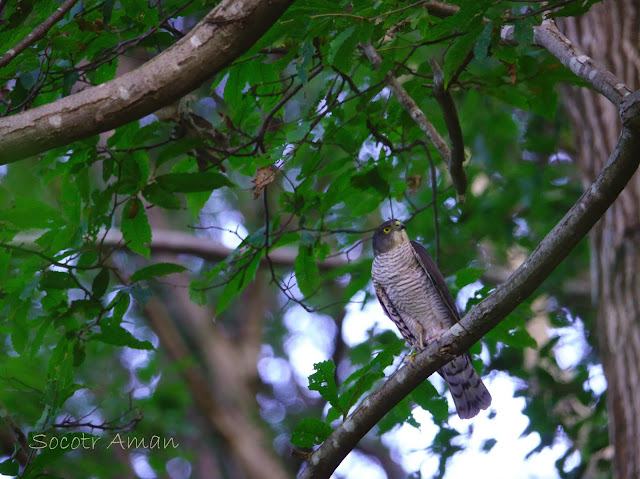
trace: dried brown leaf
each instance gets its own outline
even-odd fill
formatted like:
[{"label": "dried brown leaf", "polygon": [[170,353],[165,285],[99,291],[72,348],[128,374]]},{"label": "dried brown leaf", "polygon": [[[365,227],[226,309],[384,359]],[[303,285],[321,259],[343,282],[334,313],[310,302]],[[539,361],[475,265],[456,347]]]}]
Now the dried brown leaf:
[{"label": "dried brown leaf", "polygon": [[255,178],[251,181],[255,184],[254,191],[254,199],[258,199],[262,190],[269,184],[273,182],[278,172],[278,168],[272,164],[258,169]]}]

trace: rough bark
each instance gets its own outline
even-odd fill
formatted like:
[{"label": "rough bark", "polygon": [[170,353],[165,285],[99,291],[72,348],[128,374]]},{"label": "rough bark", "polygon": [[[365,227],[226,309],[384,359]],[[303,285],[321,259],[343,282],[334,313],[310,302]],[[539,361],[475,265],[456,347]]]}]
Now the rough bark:
[{"label": "rough bark", "polygon": [[109,130],[140,118],[172,103],[199,86],[246,52],[278,20],[294,0],[226,0],[215,7],[192,31],[170,48],[135,70],[106,83],[82,91],[48,104],[0,120],[0,164],[8,163]]},{"label": "rough bark", "polygon": [[[608,387],[607,398],[608,402],[610,439],[615,448],[614,466],[616,479],[640,478],[640,247],[640,175],[637,171],[629,184],[591,232],[591,265],[593,298],[597,307],[596,331]],[[582,17],[566,19],[562,26],[567,36],[579,44],[585,53],[606,66],[632,89],[640,88],[640,57],[639,28],[640,2],[636,0],[618,0],[598,4]],[[586,89],[566,91],[567,105],[576,135],[577,153],[585,184],[591,182],[601,168],[608,152],[616,145],[620,122],[616,109],[604,97]]]}]

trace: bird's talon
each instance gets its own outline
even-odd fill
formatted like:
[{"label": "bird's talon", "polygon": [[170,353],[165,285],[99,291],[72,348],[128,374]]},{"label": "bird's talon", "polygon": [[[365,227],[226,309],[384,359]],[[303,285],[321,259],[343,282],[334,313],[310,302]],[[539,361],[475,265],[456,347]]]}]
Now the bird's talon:
[{"label": "bird's talon", "polygon": [[414,360],[419,351],[414,351],[410,353],[405,357],[405,361],[406,361],[411,365],[413,365]]}]

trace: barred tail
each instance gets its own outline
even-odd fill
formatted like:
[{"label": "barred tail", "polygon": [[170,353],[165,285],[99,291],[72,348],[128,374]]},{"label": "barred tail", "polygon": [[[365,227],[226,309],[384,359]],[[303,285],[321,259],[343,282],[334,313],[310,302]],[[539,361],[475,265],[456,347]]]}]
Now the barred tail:
[{"label": "barred tail", "polygon": [[491,403],[491,396],[481,379],[473,367],[470,358],[468,354],[464,354],[456,358],[439,370],[440,373],[448,384],[457,410],[458,416],[463,419],[468,419],[477,415],[481,409],[487,409]]}]

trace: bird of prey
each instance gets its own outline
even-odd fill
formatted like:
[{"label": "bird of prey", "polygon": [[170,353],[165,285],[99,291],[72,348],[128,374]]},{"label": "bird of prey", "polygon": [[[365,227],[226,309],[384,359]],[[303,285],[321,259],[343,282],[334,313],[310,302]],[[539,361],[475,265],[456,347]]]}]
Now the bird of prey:
[{"label": "bird of prey", "polygon": [[[379,300],[386,314],[394,322],[409,345],[415,349],[421,350],[431,341],[437,339],[460,319],[455,302],[440,271],[424,247],[415,241],[410,241],[402,222],[393,219],[384,223],[378,228],[373,237],[374,260],[372,266],[372,279]],[[477,415],[481,409],[487,409],[491,403],[491,396],[472,365],[470,355],[466,353],[454,359],[438,371],[448,384],[457,410],[458,416],[463,419],[471,418]]]}]

